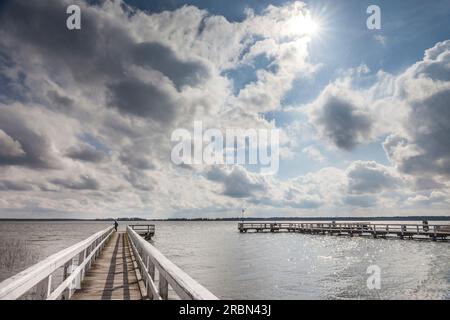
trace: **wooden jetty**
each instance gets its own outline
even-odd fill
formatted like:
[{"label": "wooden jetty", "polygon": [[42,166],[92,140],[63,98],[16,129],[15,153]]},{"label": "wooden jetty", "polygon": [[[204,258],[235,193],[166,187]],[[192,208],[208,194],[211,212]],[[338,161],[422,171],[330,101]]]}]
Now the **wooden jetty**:
[{"label": "wooden jetty", "polygon": [[155,225],[151,224],[146,224],[144,225],[140,224],[138,225],[129,225],[135,232],[141,236],[142,236],[147,240],[151,240],[151,239],[155,234]]},{"label": "wooden jetty", "polygon": [[327,222],[306,222],[284,223],[271,222],[265,223],[241,223],[238,223],[238,229],[240,233],[253,232],[293,232],[311,234],[359,236],[369,236],[375,238],[379,237],[384,238],[393,237],[401,239],[426,239],[436,241],[447,241],[450,237],[450,225],[430,224],[384,224],[364,222],[347,222],[343,223]]},{"label": "wooden jetty", "polygon": [[[61,299],[90,300],[132,299],[153,300],[181,299],[192,300],[214,300],[218,298],[169,260],[152,245],[136,232],[131,226],[127,226],[126,232],[115,232],[113,227],[109,227],[76,244],[57,253],[0,283],[0,300],[30,299],[37,300],[57,300]],[[152,229],[154,234],[154,227],[150,226],[144,230],[149,230],[144,236]]]}]

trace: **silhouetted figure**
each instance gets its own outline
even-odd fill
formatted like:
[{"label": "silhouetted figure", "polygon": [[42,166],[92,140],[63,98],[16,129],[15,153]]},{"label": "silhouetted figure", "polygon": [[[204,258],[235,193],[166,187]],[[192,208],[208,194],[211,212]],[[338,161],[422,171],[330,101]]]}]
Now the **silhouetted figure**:
[{"label": "silhouetted figure", "polygon": [[117,220],[114,220],[114,225],[115,231],[117,231],[118,225],[118,224]]}]

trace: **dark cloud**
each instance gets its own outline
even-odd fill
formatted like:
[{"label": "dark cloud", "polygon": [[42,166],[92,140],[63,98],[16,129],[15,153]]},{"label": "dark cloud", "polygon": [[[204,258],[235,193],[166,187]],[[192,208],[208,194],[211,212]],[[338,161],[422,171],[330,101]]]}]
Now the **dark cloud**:
[{"label": "dark cloud", "polygon": [[171,49],[156,42],[146,42],[135,45],[133,49],[133,62],[141,66],[145,66],[161,72],[167,76],[175,85],[179,90],[182,86],[187,85],[193,86],[203,81],[209,77],[209,72],[205,65],[199,62],[189,61],[183,61],[179,60]]},{"label": "dark cloud", "polygon": [[155,185],[156,183],[150,179],[147,178],[146,175],[139,171],[134,169],[130,169],[129,172],[124,175],[124,177],[133,188],[138,189],[136,190],[147,192],[152,191],[155,189]]},{"label": "dark cloud", "polygon": [[[408,98],[409,113],[404,125],[405,134],[388,136],[383,144],[386,153],[393,164],[397,167],[400,172],[407,174],[413,178],[414,188],[418,190],[443,189],[450,175],[450,91],[447,87],[450,83],[449,69],[450,57],[450,39],[436,44],[433,48],[426,50],[424,59],[409,68],[399,80],[400,88],[406,87],[402,92],[401,98]],[[429,90],[432,83],[434,90]]]},{"label": "dark cloud", "polygon": [[246,198],[254,196],[255,192],[263,191],[267,188],[264,183],[255,179],[244,169],[235,166],[231,172],[226,172],[217,167],[215,167],[206,173],[206,177],[208,180],[218,182],[222,184],[224,188],[223,193],[225,195],[234,198]]},{"label": "dark cloud", "polygon": [[4,104],[14,101],[26,102],[29,100],[28,95],[31,89],[26,86],[26,74],[22,72],[13,72],[8,74],[8,69],[13,69],[17,67],[16,63],[9,57],[9,55],[2,51],[1,44],[0,40],[0,101],[6,103]]},{"label": "dark cloud", "polygon": [[51,179],[48,181],[55,185],[61,186],[67,189],[78,190],[96,190],[100,189],[100,183],[94,178],[89,176],[83,175],[81,175],[78,180],[76,180],[69,178],[59,179],[61,178]]},{"label": "dark cloud", "polygon": [[73,111],[73,110],[75,106],[75,101],[72,99],[63,95],[59,94],[57,91],[53,90],[49,90],[47,93],[47,97],[49,100],[49,107],[57,111],[65,112],[69,111]]},{"label": "dark cloud", "polygon": [[25,153],[22,148],[21,144],[8,135],[2,130],[0,128],[0,158],[11,158],[20,157],[24,155],[25,155]]},{"label": "dark cloud", "polygon": [[5,180],[1,180],[0,183],[0,191],[29,191],[33,190],[33,188],[31,184],[25,182],[17,181]]},{"label": "dark cloud", "polygon": [[66,155],[68,157],[77,160],[81,160],[81,161],[97,163],[102,161],[106,158],[106,154],[103,152],[96,149],[92,146],[86,144],[82,144],[70,148],[67,150]]},{"label": "dark cloud", "polygon": [[418,190],[423,190],[438,189],[445,188],[445,185],[436,181],[433,177],[418,177],[414,182],[414,188]]},{"label": "dark cloud", "polygon": [[400,182],[398,178],[393,176],[388,170],[387,168],[375,162],[371,162],[355,161],[349,168],[347,174],[349,181],[348,188],[348,192],[352,194],[378,193],[386,189],[394,189]]},{"label": "dark cloud", "polygon": [[348,196],[344,198],[344,203],[352,206],[361,207],[372,207],[377,205],[377,199],[375,196],[367,195],[358,195],[356,196]]},{"label": "dark cloud", "polygon": [[410,142],[414,143],[419,150],[419,154],[404,159],[400,166],[401,171],[410,174],[422,174],[427,173],[450,176],[450,90],[445,90],[432,95],[421,101],[414,103],[411,110],[407,127],[412,138]]},{"label": "dark cloud", "polygon": [[163,91],[156,86],[150,83],[146,83],[140,80],[132,78],[128,78],[108,85],[108,89],[110,90],[109,101],[109,105],[117,108],[120,112],[146,118],[150,118],[157,121],[165,122],[169,122],[174,119],[176,110],[175,105],[169,94]]},{"label": "dark cloud", "polygon": [[292,187],[285,191],[284,196],[284,201],[280,201],[278,206],[281,207],[288,206],[292,208],[306,209],[310,209],[317,208],[323,205],[323,201],[317,193],[311,194],[307,194],[296,189]]},{"label": "dark cloud", "polygon": [[[110,104],[123,113],[164,122],[173,120],[175,111],[174,100],[170,98],[170,94],[163,90],[157,85],[142,81],[132,76],[132,65],[160,71],[170,79],[178,90],[185,85],[194,86],[209,77],[209,69],[200,61],[186,61],[178,58],[175,52],[168,47],[156,42],[138,43],[130,32],[119,22],[102,15],[92,7],[88,7],[81,1],[75,1],[82,9],[81,30],[69,30],[66,26],[66,7],[74,1],[51,0],[45,1],[32,1],[18,0],[9,2],[0,17],[0,49],[7,51],[17,51],[16,58],[26,61],[32,56],[34,60],[40,59],[43,65],[56,80],[58,75],[71,75],[80,86],[89,89],[100,87],[98,92],[105,92],[103,85],[109,90]],[[63,111],[73,106],[73,100],[54,91],[49,91],[46,96],[50,101],[49,107]]]},{"label": "dark cloud", "polygon": [[369,136],[372,128],[372,125],[370,117],[360,112],[357,107],[350,102],[334,96],[329,96],[321,107],[314,110],[314,124],[318,127],[321,132],[321,134],[333,142],[339,148],[347,150],[351,150],[360,142]]},{"label": "dark cloud", "polygon": [[[118,76],[124,73],[125,68],[124,64],[125,58],[123,49],[133,45],[132,39],[125,29],[121,27],[111,19],[102,18],[92,7],[86,7],[82,1],[70,1],[57,0],[37,1],[15,0],[9,2],[2,12],[0,20],[0,33],[3,39],[2,44],[10,50],[15,49],[19,50],[20,54],[30,54],[36,59],[41,59],[49,70],[56,73],[69,71],[79,83],[94,83],[105,77]],[[66,26],[67,15],[66,10],[69,4],[79,4],[82,9],[82,21],[81,30],[69,30]]]},{"label": "dark cloud", "polygon": [[307,199],[300,199],[289,201],[283,201],[280,207],[283,207],[287,206],[292,208],[303,209],[315,209],[323,205],[323,201],[321,200]]},{"label": "dark cloud", "polygon": [[450,90],[443,90],[421,100],[413,102],[410,106],[409,116],[406,122],[405,127],[408,136],[407,138],[394,135],[387,137],[383,146],[389,158],[398,168],[400,172],[413,176],[416,180],[415,187],[419,189],[427,189],[438,188],[443,185],[436,179],[439,177],[450,177]]},{"label": "dark cloud", "polygon": [[[55,154],[47,137],[37,132],[28,126],[24,119],[10,108],[6,107],[1,109],[0,126],[0,130],[4,132],[3,138],[0,137],[0,165],[15,165],[26,166],[36,168],[56,168],[60,166],[59,160]],[[15,152],[12,149],[12,143],[16,148]]]},{"label": "dark cloud", "polygon": [[125,152],[120,155],[120,161],[124,164],[140,170],[152,170],[156,169],[156,167],[151,160],[148,159],[144,156],[135,152]]},{"label": "dark cloud", "polygon": [[303,209],[315,209],[319,207],[323,204],[323,201],[307,200],[300,200],[298,201],[288,202],[284,205],[286,205],[292,208]]},{"label": "dark cloud", "polygon": [[206,178],[211,181],[220,182],[224,181],[225,180],[227,176],[225,172],[219,168],[218,167],[214,167],[206,173]]}]

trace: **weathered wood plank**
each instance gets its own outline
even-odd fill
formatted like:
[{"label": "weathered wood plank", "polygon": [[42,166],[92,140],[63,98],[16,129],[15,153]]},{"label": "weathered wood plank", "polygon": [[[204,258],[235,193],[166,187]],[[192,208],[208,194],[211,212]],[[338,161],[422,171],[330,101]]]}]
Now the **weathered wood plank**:
[{"label": "weathered wood plank", "polygon": [[135,271],[126,233],[118,233],[116,232],[97,259],[86,273],[84,279],[81,284],[81,288],[76,291],[72,298],[75,300],[113,300],[117,299],[124,300],[140,300],[142,297]]}]

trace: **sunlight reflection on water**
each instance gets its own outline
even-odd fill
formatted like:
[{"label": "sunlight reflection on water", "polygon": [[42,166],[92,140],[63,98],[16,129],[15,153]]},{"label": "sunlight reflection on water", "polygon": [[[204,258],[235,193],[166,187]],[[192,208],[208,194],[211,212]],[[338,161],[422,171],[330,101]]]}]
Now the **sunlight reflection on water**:
[{"label": "sunlight reflection on water", "polygon": [[[444,243],[374,239],[280,233],[276,234],[240,234],[237,230],[237,222],[156,222],[156,236],[152,242],[171,260],[219,297],[226,299],[429,299],[450,299],[450,256],[449,243]],[[79,241],[110,224],[103,223],[57,222],[53,223],[31,222],[14,223],[4,222],[0,224],[0,244],[7,239],[15,239],[26,240],[27,247],[40,254],[37,259],[41,259]],[[366,285],[368,265],[377,264],[381,269],[381,290],[369,290]],[[21,270],[2,270],[0,272],[1,280]],[[125,228],[122,222],[119,230]]]}]

